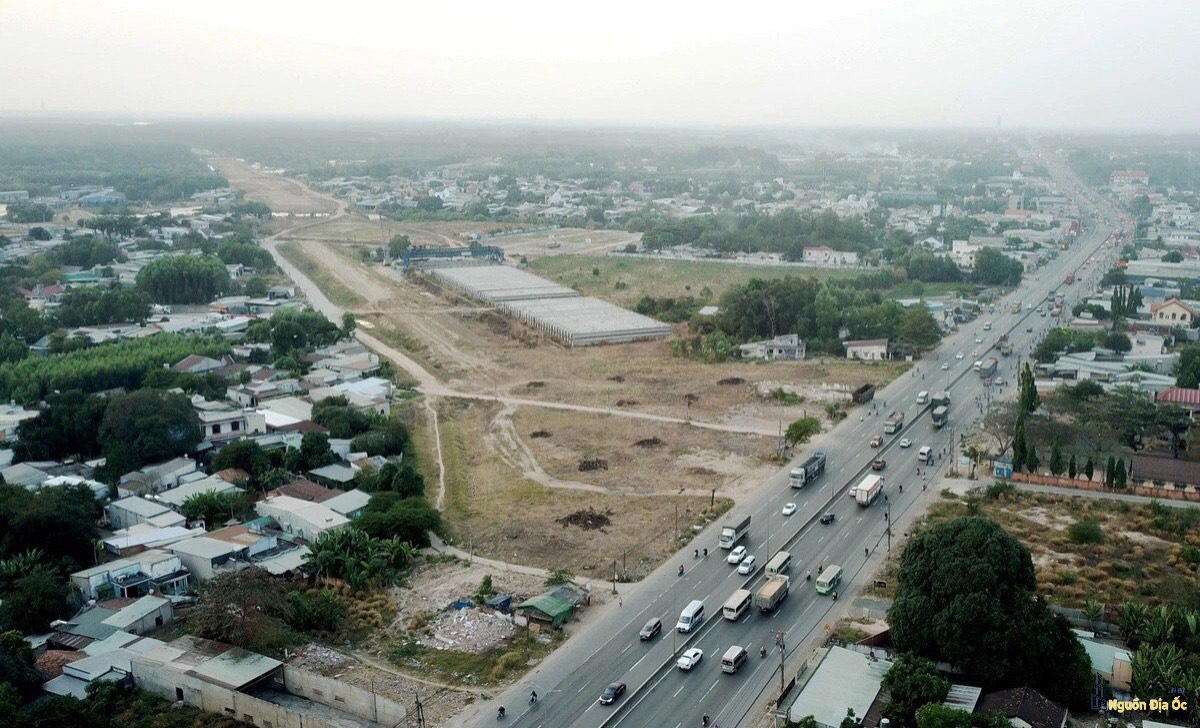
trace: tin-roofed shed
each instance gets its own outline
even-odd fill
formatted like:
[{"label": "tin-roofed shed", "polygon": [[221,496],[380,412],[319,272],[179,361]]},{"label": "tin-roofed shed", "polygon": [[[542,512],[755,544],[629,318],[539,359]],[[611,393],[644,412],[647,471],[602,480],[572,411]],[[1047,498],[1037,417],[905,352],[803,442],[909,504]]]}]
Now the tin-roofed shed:
[{"label": "tin-roofed shed", "polygon": [[570,619],[574,610],[574,605],[570,602],[554,595],[548,593],[534,597],[519,604],[517,608],[527,619],[549,625],[557,628]]}]

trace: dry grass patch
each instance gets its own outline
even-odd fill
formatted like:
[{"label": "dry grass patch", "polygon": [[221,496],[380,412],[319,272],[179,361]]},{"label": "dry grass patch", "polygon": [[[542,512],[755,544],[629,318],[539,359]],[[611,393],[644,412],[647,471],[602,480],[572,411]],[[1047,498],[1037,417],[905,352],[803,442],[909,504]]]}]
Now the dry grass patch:
[{"label": "dry grass patch", "polygon": [[278,251],[309,278],[333,303],[343,308],[354,308],[364,303],[365,299],[340,280],[329,268],[318,264],[301,246],[299,242],[287,242],[277,246]]},{"label": "dry grass patch", "polygon": [[338,206],[336,202],[313,191],[297,181],[277,174],[265,174],[253,169],[250,165],[232,158],[212,158],[207,161],[227,179],[232,187],[244,193],[246,200],[264,202],[275,212],[302,214],[324,213],[329,214],[336,212]]}]

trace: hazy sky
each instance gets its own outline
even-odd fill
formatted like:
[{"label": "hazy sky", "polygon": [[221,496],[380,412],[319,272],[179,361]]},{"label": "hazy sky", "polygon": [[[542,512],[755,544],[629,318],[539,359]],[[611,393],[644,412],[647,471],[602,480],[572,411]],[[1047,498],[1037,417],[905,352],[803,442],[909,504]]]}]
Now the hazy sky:
[{"label": "hazy sky", "polygon": [[993,126],[999,116],[1007,126],[1200,131],[1200,1],[930,0],[727,2],[602,0],[597,2],[346,0],[331,2],[240,0],[0,0],[0,109],[97,112],[436,118],[535,119],[659,124]]}]

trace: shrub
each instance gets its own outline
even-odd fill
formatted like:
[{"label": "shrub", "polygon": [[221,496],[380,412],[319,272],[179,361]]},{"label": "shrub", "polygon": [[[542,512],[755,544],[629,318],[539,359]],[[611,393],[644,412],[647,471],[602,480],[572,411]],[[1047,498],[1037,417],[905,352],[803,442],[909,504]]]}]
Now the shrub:
[{"label": "shrub", "polygon": [[1104,535],[1102,530],[1097,521],[1091,518],[1085,518],[1071,525],[1068,531],[1068,534],[1071,541],[1077,544],[1098,544],[1104,542]]}]

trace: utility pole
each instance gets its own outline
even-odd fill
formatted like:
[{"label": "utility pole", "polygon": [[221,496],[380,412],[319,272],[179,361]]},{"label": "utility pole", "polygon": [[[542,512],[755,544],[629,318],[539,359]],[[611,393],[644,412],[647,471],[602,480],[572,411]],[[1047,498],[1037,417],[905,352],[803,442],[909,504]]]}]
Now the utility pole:
[{"label": "utility pole", "polygon": [[885,513],[885,518],[887,522],[887,528],[886,532],[887,536],[887,550],[888,558],[890,559],[892,529],[892,523],[890,519],[890,504]]},{"label": "utility pole", "polygon": [[678,516],[678,504],[676,503],[674,507],[674,539],[677,545],[679,539]]},{"label": "utility pole", "polygon": [[781,631],[775,633],[775,639],[779,649],[780,663],[780,694],[782,695],[785,687],[784,683],[785,673],[785,648],[784,635]]}]

